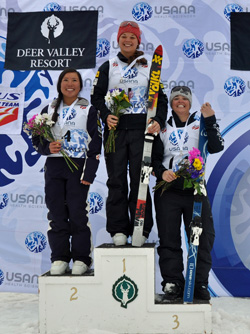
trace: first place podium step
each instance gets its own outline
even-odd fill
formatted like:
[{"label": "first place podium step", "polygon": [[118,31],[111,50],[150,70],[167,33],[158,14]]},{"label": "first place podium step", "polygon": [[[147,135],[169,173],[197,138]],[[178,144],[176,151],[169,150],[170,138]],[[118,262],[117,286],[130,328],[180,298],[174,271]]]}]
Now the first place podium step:
[{"label": "first place podium step", "polygon": [[104,244],[94,249],[95,269],[81,276],[64,275],[60,276],[52,276],[45,274],[39,277],[39,328],[40,334],[75,333],[84,334],[95,329],[120,334],[211,334],[211,304],[191,304],[187,305],[163,303],[160,296],[155,296],[155,244],[146,244],[142,247],[136,248],[130,245],[117,247],[112,244]]}]

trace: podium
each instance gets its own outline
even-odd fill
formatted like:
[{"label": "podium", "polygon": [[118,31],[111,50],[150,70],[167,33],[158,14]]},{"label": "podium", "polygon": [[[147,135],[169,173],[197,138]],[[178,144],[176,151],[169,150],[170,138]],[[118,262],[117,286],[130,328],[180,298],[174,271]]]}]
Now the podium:
[{"label": "podium", "polygon": [[48,273],[39,277],[39,334],[75,333],[86,333],[95,329],[120,334],[193,334],[212,334],[211,321],[211,304],[201,304],[197,303],[185,305],[181,302],[175,304],[164,301],[163,295],[155,295],[155,244],[146,244],[140,248],[136,248],[129,245],[118,247],[111,244],[104,244],[94,249],[94,269],[81,276],[74,276],[67,274],[60,276],[52,276]]}]

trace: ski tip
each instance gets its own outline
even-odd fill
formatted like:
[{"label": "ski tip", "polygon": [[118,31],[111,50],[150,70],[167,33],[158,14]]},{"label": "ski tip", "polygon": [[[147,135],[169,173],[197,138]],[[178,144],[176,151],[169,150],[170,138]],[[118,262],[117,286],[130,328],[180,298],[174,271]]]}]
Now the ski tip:
[{"label": "ski tip", "polygon": [[158,45],[156,49],[156,53],[160,55],[164,54],[163,53],[163,49],[162,45]]}]

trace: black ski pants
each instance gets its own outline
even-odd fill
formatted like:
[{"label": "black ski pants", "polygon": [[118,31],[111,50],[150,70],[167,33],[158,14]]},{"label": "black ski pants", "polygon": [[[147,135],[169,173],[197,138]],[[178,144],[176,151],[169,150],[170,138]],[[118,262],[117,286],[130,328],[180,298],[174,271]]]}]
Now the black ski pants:
[{"label": "black ski pants", "polygon": [[[105,153],[105,158],[108,177],[107,185],[108,187],[108,197],[106,203],[107,226],[107,230],[112,236],[117,233],[122,233],[128,236],[132,235],[138,192],[142,157],[144,140],[144,130],[133,129],[125,130],[119,130],[117,132],[117,137],[115,143],[115,153]],[[143,235],[148,237],[153,225],[151,196],[148,189]],[[104,145],[106,143],[108,132],[105,132]],[[128,185],[128,176],[129,175],[130,182]]]},{"label": "black ski pants", "polygon": [[[158,249],[159,259],[159,264],[163,280],[162,285],[164,289],[166,283],[174,283],[178,282],[184,288],[183,265],[183,252],[181,246],[181,228],[182,216],[184,222],[186,234],[189,242],[190,232],[190,223],[192,219],[194,197],[191,193],[187,195],[175,193],[174,191],[165,191],[161,196],[161,188],[155,194],[154,198],[156,213],[156,217],[159,239],[159,245]],[[203,230],[200,238],[200,242],[198,250],[196,274],[196,278],[195,282],[196,286],[203,285],[208,285],[208,277],[212,264],[211,251],[213,246],[215,235],[214,227],[210,203],[207,196],[203,197],[202,208],[202,224]]]},{"label": "black ski pants", "polygon": [[91,242],[91,230],[88,215],[88,206],[87,201],[88,197],[89,187],[80,183],[80,179],[82,172],[85,159],[73,159],[80,167],[72,173],[63,158],[58,157],[52,158],[46,159],[45,170],[45,199],[48,210],[48,218],[49,222],[48,237],[49,243],[51,250],[51,262],[58,260],[68,262],[72,259],[82,261],[88,266],[92,263],[91,254],[92,245]]}]

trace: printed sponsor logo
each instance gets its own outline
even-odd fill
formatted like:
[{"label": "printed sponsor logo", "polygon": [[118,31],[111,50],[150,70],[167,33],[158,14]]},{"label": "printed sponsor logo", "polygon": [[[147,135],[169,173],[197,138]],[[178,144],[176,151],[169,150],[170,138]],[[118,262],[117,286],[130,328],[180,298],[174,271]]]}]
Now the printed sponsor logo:
[{"label": "printed sponsor logo", "polygon": [[243,12],[243,8],[239,5],[234,3],[230,4],[229,4],[225,7],[224,12],[224,14],[227,20],[230,21],[231,17],[231,12]]},{"label": "printed sponsor logo", "polygon": [[96,55],[96,57],[101,58],[102,58],[108,55],[110,51],[110,43],[107,39],[103,38],[101,38],[97,40]]},{"label": "printed sponsor logo", "polygon": [[245,92],[246,84],[240,77],[234,76],[227,79],[224,85],[224,89],[227,94],[232,97],[237,97],[241,95]]},{"label": "printed sponsor logo", "polygon": [[[97,11],[75,11],[71,13],[66,11],[49,12],[18,13],[9,17],[8,22],[8,35],[9,43],[6,50],[6,68],[18,70],[46,68],[55,69],[65,68],[71,66],[77,68],[90,68],[95,65],[96,41],[95,37],[89,39],[88,35],[96,36],[97,26]],[[19,18],[23,19],[21,20],[20,31],[25,31],[29,26],[30,22],[33,22],[33,37],[36,31],[36,38],[29,37],[29,29],[26,35],[27,43],[22,43],[23,34],[14,33],[12,28],[17,24]],[[86,34],[80,40],[71,40],[72,29],[85,30]],[[74,27],[70,24],[72,15],[74,16],[75,23]],[[89,24],[85,20],[88,16]],[[48,47],[44,47],[46,43]],[[46,42],[44,45],[44,39]]]},{"label": "printed sponsor logo", "polygon": [[37,288],[38,286],[38,276],[37,274],[31,275],[27,273],[13,272],[6,272],[5,275],[5,279],[4,284],[8,286],[19,286],[25,288]]},{"label": "printed sponsor logo", "polygon": [[59,4],[55,2],[50,2],[52,3],[48,3],[43,9],[43,11],[61,11],[62,9],[62,8]]},{"label": "printed sponsor logo", "polygon": [[7,20],[8,14],[9,13],[15,12],[15,9],[13,8],[5,8],[0,6],[0,17],[2,18],[6,18]]},{"label": "printed sponsor logo", "polygon": [[206,42],[205,45],[205,50],[206,54],[213,55],[223,54],[226,55],[230,55],[230,47],[229,43],[216,42],[212,42],[210,43]]},{"label": "printed sponsor logo", "polygon": [[[132,79],[136,77],[137,77],[138,73],[138,69],[136,68],[132,68],[130,69],[125,73],[123,77],[126,79]],[[126,67],[124,67],[123,70],[126,70]]]},{"label": "printed sponsor logo", "polygon": [[4,281],[4,274],[2,270],[0,268],[0,285],[2,285]]},{"label": "printed sponsor logo", "polygon": [[34,208],[36,209],[40,208],[42,209],[46,208],[44,194],[43,195],[39,195],[19,193],[11,193],[10,196],[9,201],[10,199],[9,205],[12,207]]},{"label": "printed sponsor logo", "polygon": [[112,290],[112,294],[115,300],[116,300],[121,303],[120,307],[127,308],[128,303],[130,303],[135,300],[138,295],[138,288],[134,281],[132,281],[128,276],[124,275],[118,279],[114,284]]},{"label": "printed sponsor logo", "polygon": [[176,86],[185,86],[189,87],[192,91],[194,91],[195,85],[194,81],[191,80],[187,81],[182,80],[178,81],[173,80],[169,81],[167,80],[165,81],[161,81],[163,85],[164,89],[165,90],[169,89],[171,91],[172,88]]},{"label": "printed sponsor logo", "polygon": [[96,10],[100,13],[104,13],[104,7],[102,6],[94,7],[96,6],[82,6],[76,5],[70,6],[62,6],[55,2],[50,2],[52,3],[48,3],[43,9],[43,11],[85,11]]},{"label": "printed sponsor logo", "polygon": [[[169,139],[170,141],[173,146],[178,146],[178,142],[177,140],[175,131],[174,131],[170,134]],[[181,139],[183,132],[183,130],[181,129],[177,129],[178,137]],[[184,144],[187,142],[189,137],[187,132],[186,132],[184,140],[184,141],[183,145]]]},{"label": "printed sponsor logo", "polygon": [[18,118],[18,114],[21,102],[22,94],[22,93],[15,92],[11,92],[12,89],[12,91],[16,88],[3,88],[0,92],[0,126],[2,126],[8,124],[17,120]]},{"label": "printed sponsor logo", "polygon": [[43,22],[41,26],[41,32],[42,34],[46,39],[48,43],[48,44],[53,43],[53,40],[62,34],[64,27],[62,20],[53,14],[53,15],[46,18]]},{"label": "printed sponsor logo", "polygon": [[0,210],[3,209],[8,205],[9,197],[7,193],[3,193],[5,194],[0,194]]},{"label": "printed sponsor logo", "polygon": [[203,44],[200,40],[196,39],[188,39],[183,45],[183,46],[182,50],[186,57],[193,59],[200,57],[203,53],[204,49],[204,45]]},{"label": "printed sponsor logo", "polygon": [[98,213],[103,207],[104,202],[102,196],[96,192],[90,192],[89,195],[88,200],[90,207],[89,213],[92,214]]},{"label": "printed sponsor logo", "polygon": [[155,6],[154,9],[154,17],[156,18],[173,17],[178,18],[182,18],[183,16],[187,17],[194,17],[195,11],[195,6],[188,6],[183,5],[179,6]]},{"label": "printed sponsor logo", "polygon": [[38,231],[35,231],[28,234],[25,240],[25,244],[28,250],[33,253],[39,253],[43,251],[46,248],[47,242],[46,238],[43,233]]},{"label": "printed sponsor logo", "polygon": [[146,2],[139,2],[134,6],[132,10],[132,14],[135,20],[137,21],[141,21],[141,22],[149,20],[152,17],[153,11],[152,7]]}]

